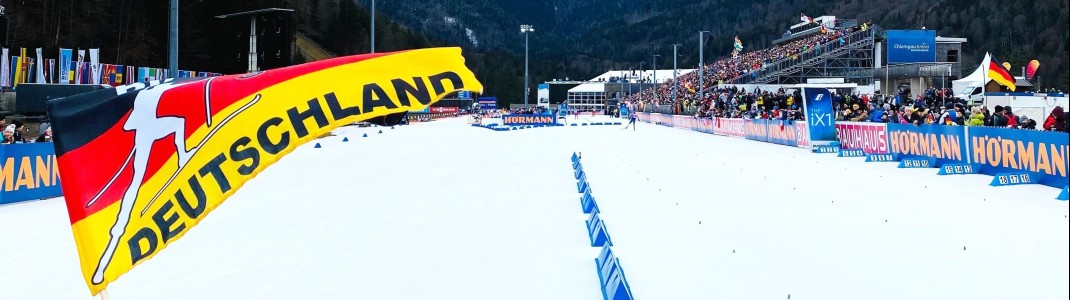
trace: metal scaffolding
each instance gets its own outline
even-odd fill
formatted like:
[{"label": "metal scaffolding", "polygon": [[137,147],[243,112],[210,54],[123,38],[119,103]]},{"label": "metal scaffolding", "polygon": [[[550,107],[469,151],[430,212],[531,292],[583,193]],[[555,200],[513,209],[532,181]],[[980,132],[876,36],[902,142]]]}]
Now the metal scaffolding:
[{"label": "metal scaffolding", "polygon": [[816,46],[803,53],[789,57],[785,57],[773,62],[767,63],[758,71],[746,74],[728,82],[735,84],[796,84],[805,83],[807,78],[844,78],[846,82],[856,83],[860,85],[867,85],[872,84],[875,78],[872,74],[856,71],[864,69],[873,69],[878,66],[875,57],[877,40],[881,39],[883,31],[880,27],[872,26],[869,30],[852,32],[842,36],[843,42],[837,39]]}]

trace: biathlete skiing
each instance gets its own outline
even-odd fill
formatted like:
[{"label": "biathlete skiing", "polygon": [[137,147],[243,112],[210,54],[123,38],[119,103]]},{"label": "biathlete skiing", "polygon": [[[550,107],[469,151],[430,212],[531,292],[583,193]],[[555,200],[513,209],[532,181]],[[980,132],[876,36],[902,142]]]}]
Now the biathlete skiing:
[{"label": "biathlete skiing", "polygon": [[636,123],[637,117],[634,111],[633,110],[629,110],[629,121],[625,126],[625,127],[621,129],[626,129],[629,127],[627,126],[632,126],[634,132],[636,128]]}]

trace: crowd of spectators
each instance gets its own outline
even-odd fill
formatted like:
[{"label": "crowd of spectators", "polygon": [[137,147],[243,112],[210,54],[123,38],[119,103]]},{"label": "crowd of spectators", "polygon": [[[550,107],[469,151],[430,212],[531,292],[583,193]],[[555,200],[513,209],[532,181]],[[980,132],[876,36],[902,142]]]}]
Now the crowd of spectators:
[{"label": "crowd of spectators", "polygon": [[735,87],[715,89],[710,91],[711,95],[708,100],[703,102],[695,111],[696,117],[708,118],[712,117],[729,118],[771,119],[778,120],[805,120],[801,105],[795,101],[801,98],[797,90],[788,90],[780,89],[776,91],[764,91],[760,89],[755,89],[749,92]]},{"label": "crowd of spectators", "polygon": [[[767,91],[756,89],[750,91],[721,84],[758,71],[770,64],[785,59],[792,59],[801,54],[822,49],[821,45],[832,43],[844,43],[844,37],[859,30],[861,26],[830,31],[761,50],[746,52],[703,66],[705,75],[702,83],[698,83],[698,72],[692,72],[678,77],[679,83],[673,96],[673,81],[663,83],[625,98],[640,111],[651,111],[650,107],[669,106],[672,114],[692,114],[696,117],[749,118],[792,120],[805,120],[797,90],[785,90]],[[1057,107],[1042,121],[1015,114],[1012,107],[997,106],[991,111],[985,106],[970,107],[966,101],[953,97],[950,89],[929,88],[921,93],[915,94],[903,88],[893,95],[869,94],[843,94],[834,92],[832,96],[837,120],[842,121],[978,126],[991,126],[1038,130],[1067,131],[1068,113],[1061,107]],[[699,89],[704,89],[706,97],[699,99]]]},{"label": "crowd of spectators", "polygon": [[867,102],[861,101],[853,102],[849,101],[841,104],[837,107],[836,121],[871,122],[921,125],[926,124],[935,124],[957,126],[977,126],[1000,127],[1031,130],[1036,130],[1070,132],[1067,112],[1060,106],[1056,106],[1041,123],[1027,116],[1016,114],[1011,106],[1004,106],[996,105],[992,111],[986,106],[976,106],[970,107],[963,101],[957,101],[949,102],[942,106],[927,105],[925,101],[911,101],[901,104],[894,104],[890,102]]},{"label": "crowd of spectators", "polygon": [[[832,43],[845,44],[844,37],[859,31],[864,27],[857,26],[827,31],[765,49],[739,53],[730,58],[723,59],[703,67],[704,78],[700,85],[698,78],[698,72],[692,72],[678,77],[679,83],[677,87],[675,101],[672,94],[674,85],[671,81],[659,84],[655,87],[630,96],[626,100],[643,106],[652,105],[672,105],[677,106],[682,110],[691,111],[689,108],[708,107],[713,101],[714,96],[710,93],[719,83],[730,82],[740,77],[749,75],[779,61],[797,59],[800,54],[811,52],[820,52],[824,45]],[[698,89],[705,89],[707,93],[705,99],[699,99]]]},{"label": "crowd of spectators", "polygon": [[14,120],[9,123],[6,119],[0,118],[0,130],[2,130],[2,140],[0,140],[0,144],[16,144],[23,143],[46,142],[52,142],[52,133],[50,124],[46,123],[42,123],[38,129],[39,135],[35,138],[27,138],[23,135],[29,132],[28,131],[24,123],[18,120]]},{"label": "crowd of spectators", "polygon": [[532,115],[555,114],[557,109],[552,109],[544,107],[530,107],[528,108],[518,108],[509,110],[509,114]]},{"label": "crowd of spectators", "polygon": [[[923,125],[928,124],[1001,127],[1021,129],[1070,132],[1067,127],[1070,116],[1062,107],[1056,107],[1042,120],[1037,120],[1018,114],[1009,106],[997,106],[992,110],[985,106],[969,106],[967,101],[951,96],[951,90],[931,88],[913,98],[910,91],[903,89],[894,95],[868,94],[843,94],[835,91],[831,95],[837,121],[870,122]],[[700,118],[739,118],[785,120],[805,120],[805,115],[799,102],[802,98],[797,89],[766,91],[756,88],[750,91],[735,87],[709,89],[707,99],[694,109],[694,116]],[[689,111],[688,107],[677,104],[673,110]]]},{"label": "crowd of spectators", "polygon": [[1068,132],[1068,116],[1062,107],[1056,106],[1042,122],[1014,112],[1013,107],[996,105],[991,111],[987,106],[969,106],[967,101],[951,96],[951,90],[930,88],[914,98],[909,98],[910,90],[901,90],[895,95],[864,95],[844,96],[834,93],[833,98],[837,121],[870,122],[908,124],[922,125],[927,124],[934,124],[958,126],[977,126],[1000,127],[1031,130],[1057,131]]}]

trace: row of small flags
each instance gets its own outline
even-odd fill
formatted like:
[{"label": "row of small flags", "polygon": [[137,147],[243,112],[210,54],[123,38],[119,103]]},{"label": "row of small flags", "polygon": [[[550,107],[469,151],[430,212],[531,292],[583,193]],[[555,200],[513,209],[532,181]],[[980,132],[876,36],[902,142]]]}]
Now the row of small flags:
[{"label": "row of small flags", "polygon": [[[0,87],[13,87],[23,83],[76,84],[104,84],[115,86],[134,83],[138,81],[145,82],[169,78],[167,69],[161,68],[140,67],[99,63],[99,49],[88,49],[89,60],[85,61],[87,50],[79,50],[59,48],[59,60],[42,58],[42,48],[36,48],[36,59],[27,54],[27,48],[20,48],[18,53],[13,53],[7,48],[1,48],[0,53]],[[223,75],[218,73],[180,70],[177,78],[204,77],[211,77]]]}]

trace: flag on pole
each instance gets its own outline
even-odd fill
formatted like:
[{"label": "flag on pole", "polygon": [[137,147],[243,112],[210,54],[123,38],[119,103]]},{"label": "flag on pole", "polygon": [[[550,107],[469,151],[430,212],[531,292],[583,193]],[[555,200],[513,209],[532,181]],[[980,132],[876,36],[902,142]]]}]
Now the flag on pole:
[{"label": "flag on pole", "polygon": [[85,50],[81,49],[77,49],[77,57],[76,64],[74,70],[74,77],[73,79],[75,84],[83,84],[82,78],[84,73],[88,71],[83,70],[83,63],[85,59]]},{"label": "flag on pole", "polygon": [[46,74],[44,71],[45,66],[45,62],[42,58],[42,48],[36,48],[36,60],[37,62],[35,71],[36,75],[35,82],[38,83],[48,83],[46,80]]},{"label": "flag on pole", "polygon": [[95,49],[89,49],[90,58],[90,84],[101,84],[102,74],[101,65],[99,61],[99,48]]},{"label": "flag on pole", "polygon": [[21,83],[25,83],[25,74],[27,73],[26,48],[20,48],[20,54],[18,58],[17,63],[14,79],[13,86],[16,86]]},{"label": "flag on pole", "polygon": [[10,73],[9,75],[11,66],[9,63],[9,48],[2,48],[0,51],[3,54],[0,54],[0,86],[7,87],[11,86]]},{"label": "flag on pole", "polygon": [[50,83],[54,83],[56,82],[55,71],[56,60],[54,59],[46,59],[47,63],[45,67],[46,79],[46,81]]},{"label": "flag on pole", "polygon": [[73,51],[70,49],[60,48],[58,66],[58,79],[60,84],[70,84],[71,74],[70,75]]},{"label": "flag on pole", "polygon": [[1003,86],[1007,87],[1012,92],[1016,90],[1016,85],[1015,80],[1011,74],[1010,76],[1009,70],[1005,69],[1001,63],[993,56],[990,56],[990,63],[989,61],[987,76],[992,80]]},{"label": "flag on pole", "polygon": [[744,49],[741,41],[738,36],[735,36],[734,40],[734,44],[733,46],[736,51],[740,51],[740,52]]}]

